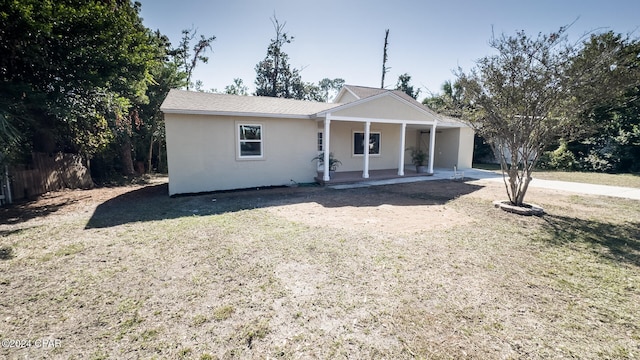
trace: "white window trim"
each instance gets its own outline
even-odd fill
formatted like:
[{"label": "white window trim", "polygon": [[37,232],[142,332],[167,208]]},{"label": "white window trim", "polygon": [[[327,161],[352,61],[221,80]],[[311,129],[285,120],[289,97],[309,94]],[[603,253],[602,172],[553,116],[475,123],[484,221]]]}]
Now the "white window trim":
[{"label": "white window trim", "polygon": [[[319,153],[324,151],[325,145],[325,139],[324,132],[323,130],[319,130],[317,131],[316,140],[316,148]],[[320,149],[318,149],[318,135],[321,135],[322,139],[322,148]]]},{"label": "white window trim", "polygon": [[[257,123],[236,123],[236,133],[237,155],[237,160],[260,160],[264,159],[265,150],[264,145],[264,125]],[[241,135],[240,128],[243,126],[260,126],[260,140],[242,140]],[[260,142],[261,155],[242,155],[241,144],[243,142]]]},{"label": "white window trim", "polygon": [[[363,154],[355,154],[355,133],[359,133],[363,135],[363,138],[365,132],[362,130],[354,130],[352,131],[351,142],[351,152],[352,157],[362,157],[365,155]],[[379,152],[378,154],[374,154],[370,153],[369,156],[372,157],[380,157],[382,152],[382,135],[381,131],[370,131],[370,136],[374,134],[378,134],[379,136],[380,141]]]},{"label": "white window trim", "polygon": [[[317,141],[318,139],[318,135],[316,135],[316,152],[319,157],[324,152],[325,146],[325,141],[324,130],[320,129],[318,129],[317,134],[321,134],[322,136],[322,149],[318,150],[318,145]],[[319,171],[323,170],[325,164],[321,164],[321,161],[317,161],[317,170]]]}]

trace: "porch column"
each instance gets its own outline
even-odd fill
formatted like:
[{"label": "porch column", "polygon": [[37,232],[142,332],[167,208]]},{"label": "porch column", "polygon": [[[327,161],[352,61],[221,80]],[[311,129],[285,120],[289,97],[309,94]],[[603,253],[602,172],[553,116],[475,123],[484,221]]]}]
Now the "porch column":
[{"label": "porch column", "polygon": [[407,124],[403,122],[401,125],[400,142],[399,155],[398,176],[404,176],[404,170],[405,148],[406,126]]},{"label": "porch column", "polygon": [[428,173],[433,173],[434,157],[435,147],[436,125],[435,121],[431,127],[430,134],[429,155]]},{"label": "porch column", "polygon": [[330,170],[330,165],[329,161],[330,157],[330,122],[331,124],[330,114],[327,114],[324,121],[323,148],[323,157],[324,155],[323,162],[323,181],[330,181],[330,176],[329,172]]},{"label": "porch column", "polygon": [[363,155],[364,159],[363,172],[362,178],[369,178],[369,153],[370,131],[370,127],[371,123],[370,121],[366,121],[365,125],[363,151],[364,149]]}]

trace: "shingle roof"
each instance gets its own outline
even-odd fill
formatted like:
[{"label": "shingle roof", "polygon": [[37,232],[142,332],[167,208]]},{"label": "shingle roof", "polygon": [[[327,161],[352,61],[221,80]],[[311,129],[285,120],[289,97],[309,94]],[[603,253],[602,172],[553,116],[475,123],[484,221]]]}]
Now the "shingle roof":
[{"label": "shingle roof", "polygon": [[351,92],[359,98],[362,99],[372,96],[374,96],[384,92],[391,91],[391,90],[376,88],[360,86],[350,85],[344,85],[344,87],[351,91]]},{"label": "shingle roof", "polygon": [[[209,114],[227,114],[253,116],[265,116],[299,118],[310,118],[323,111],[342,106],[347,104],[327,103],[270,97],[250,96],[244,96],[190,91],[171,89],[161,106],[161,110],[166,113]],[[409,103],[435,116],[440,124],[458,127],[463,123],[459,120],[438,114],[426,106],[417,101],[402,91],[349,85],[344,85],[360,99],[364,99],[384,93],[391,93],[405,100]]]},{"label": "shingle roof", "polygon": [[283,115],[293,117],[308,117],[322,111],[338,106],[339,104],[315,102],[289,99],[267,97],[251,96],[242,96],[223,94],[196,92],[172,89],[162,104],[161,110],[166,113],[198,113],[205,114],[228,113],[238,113],[271,115],[278,116]]}]

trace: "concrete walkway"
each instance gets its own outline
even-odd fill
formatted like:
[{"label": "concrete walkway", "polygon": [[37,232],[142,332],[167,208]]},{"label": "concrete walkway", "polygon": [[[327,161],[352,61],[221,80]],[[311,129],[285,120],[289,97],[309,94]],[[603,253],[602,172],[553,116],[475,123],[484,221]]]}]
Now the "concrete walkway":
[{"label": "concrete walkway", "polygon": [[[532,177],[534,177],[529,186],[531,187],[549,189],[577,193],[605,196],[624,198],[636,200],[640,200],[640,189],[636,188],[619,187],[615,186],[601,185],[551,180],[535,179],[535,172]],[[465,177],[499,182],[503,183],[502,175],[491,171],[475,169],[471,169],[465,172]]]},{"label": "concrete walkway", "polygon": [[[530,187],[556,190],[577,193],[624,198],[636,200],[640,200],[640,189],[602,185],[588,184],[581,183],[549,180],[535,179],[535,172],[534,177],[530,184]],[[417,177],[399,178],[375,181],[367,181],[351,184],[345,184],[329,186],[330,188],[339,189],[344,189],[382,185],[436,180],[451,179],[454,174],[452,170],[444,169],[435,169],[433,176],[425,177]],[[502,183],[503,181],[501,174],[491,171],[476,169],[467,169],[463,171],[465,179],[469,179],[483,180]]]}]

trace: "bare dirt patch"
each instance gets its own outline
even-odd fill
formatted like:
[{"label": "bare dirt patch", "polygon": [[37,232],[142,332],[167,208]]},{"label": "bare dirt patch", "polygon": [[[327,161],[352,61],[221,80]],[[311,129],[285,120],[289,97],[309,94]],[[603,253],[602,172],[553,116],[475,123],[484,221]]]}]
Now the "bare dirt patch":
[{"label": "bare dirt patch", "polygon": [[396,233],[434,230],[453,226],[471,221],[470,217],[444,205],[436,205],[426,208],[420,205],[390,205],[384,204],[373,207],[367,207],[363,208],[351,206],[336,208],[329,208],[316,203],[306,203],[269,207],[270,211],[291,221],[298,221],[313,226],[327,226],[345,230],[366,228],[371,231],[380,231]]},{"label": "bare dirt patch", "polygon": [[317,227],[324,226],[345,230],[362,230],[391,233],[409,233],[419,231],[432,231],[467,223],[473,220],[469,214],[462,213],[446,203],[470,192],[481,189],[470,185],[462,186],[453,186],[447,182],[432,183],[430,192],[424,192],[425,184],[404,184],[401,190],[394,186],[386,186],[345,190],[330,190],[322,192],[321,198],[315,199],[311,196],[310,201],[292,203],[285,200],[282,205],[275,204],[267,207],[267,211],[291,221],[298,222]]}]

